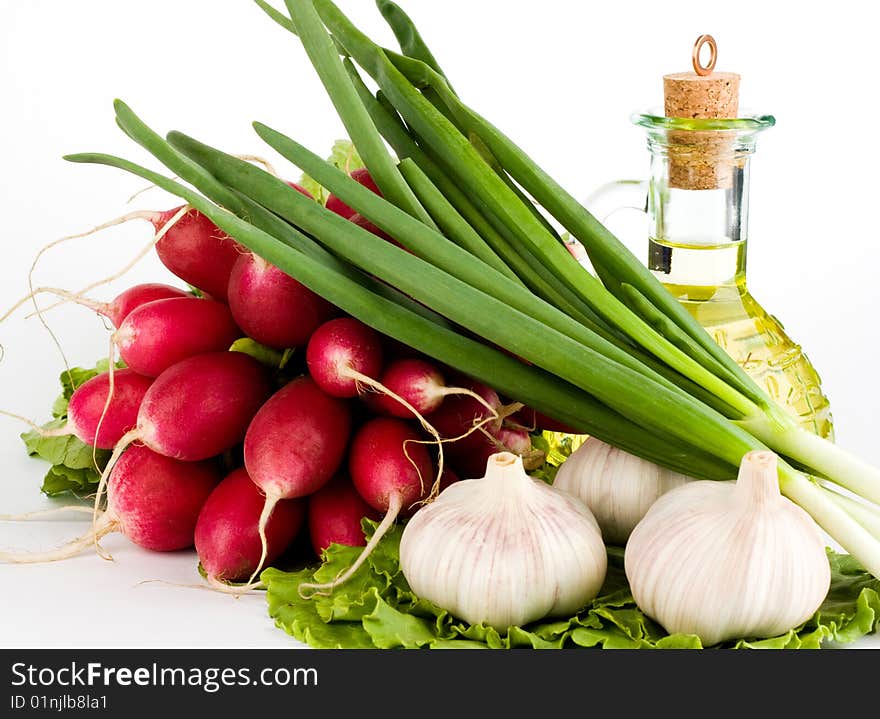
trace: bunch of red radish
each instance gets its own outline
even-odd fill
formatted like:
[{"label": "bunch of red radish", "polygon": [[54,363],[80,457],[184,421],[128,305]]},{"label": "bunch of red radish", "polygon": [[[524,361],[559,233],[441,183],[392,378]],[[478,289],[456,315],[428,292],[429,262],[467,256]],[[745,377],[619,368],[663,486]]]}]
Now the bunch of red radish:
[{"label": "bunch of red radish", "polygon": [[[428,358],[385,337],[336,308],[270,264],[243,249],[195,210],[188,210],[155,245],[162,261],[175,275],[204,293],[202,298],[164,284],[132,286],[110,303],[94,307],[115,325],[114,341],[127,367],[92,378],[75,391],[69,403],[67,431],[88,444],[114,452],[103,476],[96,507],[106,482],[106,510],[97,513],[93,532],[54,552],[5,557],[14,561],[52,560],[80,551],[110,531],[119,531],[141,547],[169,552],[194,545],[210,583],[245,582],[279,558],[306,529],[316,555],[332,544],[365,545],[361,519],[385,515],[385,524],[413,513],[438,490],[462,476],[482,477],[488,455],[503,450],[525,455],[532,451],[529,432],[538,422],[553,430],[553,424],[519,405],[508,405],[491,388],[455,374]],[[293,350],[301,372],[292,378],[229,346],[244,335],[274,350]],[[326,206],[349,220],[370,225],[332,195]],[[154,216],[157,230],[181,211],[177,208]],[[366,170],[351,175],[378,193]]]}]

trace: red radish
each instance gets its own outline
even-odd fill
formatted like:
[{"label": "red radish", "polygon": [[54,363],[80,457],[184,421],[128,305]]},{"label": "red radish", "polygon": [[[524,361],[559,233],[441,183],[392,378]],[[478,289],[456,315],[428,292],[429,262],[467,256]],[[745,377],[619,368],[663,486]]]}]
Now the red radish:
[{"label": "red radish", "polygon": [[130,313],[142,305],[162,299],[193,297],[190,292],[166,284],[156,283],[145,283],[136,285],[124,291],[109,303],[105,303],[97,311],[106,316],[117,329]]},{"label": "red radish", "polygon": [[155,377],[177,362],[194,355],[228,349],[241,334],[228,307],[223,303],[212,300],[193,297],[183,297],[158,300],[142,305],[129,314],[114,335],[114,340],[126,365],[141,374]]},{"label": "red radish", "polygon": [[347,403],[324,393],[311,377],[303,376],[291,382],[273,395],[254,416],[244,440],[244,464],[253,482],[267,495],[259,523],[263,555],[250,581],[263,566],[268,549],[264,530],[276,503],[281,500],[306,496],[317,490],[332,478],[344,459],[351,426],[351,410]]},{"label": "red radish", "polygon": [[355,489],[369,506],[386,514],[359,557],[343,574],[327,584],[302,583],[298,589],[302,597],[310,593],[327,593],[349,579],[363,563],[383,536],[402,512],[411,511],[416,503],[427,498],[430,493],[433,468],[429,453],[419,434],[406,422],[400,419],[379,417],[366,422],[354,436],[349,453],[348,467]]},{"label": "red radish", "polygon": [[355,489],[350,479],[339,475],[308,498],[308,527],[312,546],[316,554],[320,557],[325,549],[334,543],[350,546],[363,546],[366,542],[361,523],[364,517],[378,519],[379,514],[365,502]]},{"label": "red radish", "polygon": [[168,368],[156,379],[144,397],[138,416],[137,438],[156,451],[170,457],[188,461],[196,461],[218,455],[242,441],[252,419],[271,393],[272,388],[266,369],[250,356],[237,352],[215,352],[190,357]]},{"label": "red radish", "polygon": [[215,462],[182,462],[160,455],[141,445],[133,445],[126,450],[115,464],[109,477],[107,488],[107,510],[100,514],[92,530],[85,535],[55,550],[18,554],[0,553],[0,559],[12,562],[45,562],[65,559],[81,552],[109,533],[120,532],[137,545],[153,551],[174,551],[192,546],[197,519],[202,507],[220,478]]},{"label": "red radish", "polygon": [[157,235],[161,235],[154,245],[160,260],[174,275],[216,299],[225,300],[229,276],[233,264],[242,250],[238,244],[198,211],[184,205],[163,211],[136,211],[102,224],[89,232],[63,239],[86,236],[98,231],[136,219],[148,220],[154,227]]},{"label": "red radish", "polygon": [[[261,546],[258,525],[264,502],[264,498],[243,467],[232,472],[216,486],[202,508],[195,529],[195,546],[202,566],[207,574],[210,583],[242,581],[251,575],[260,560]],[[266,563],[271,564],[293,541],[302,526],[305,513],[305,502],[301,500],[281,500],[276,505],[271,518],[266,525],[267,550]]]},{"label": "red radish", "polygon": [[298,347],[305,344],[316,328],[336,314],[335,307],[276,267],[254,254],[246,253],[239,256],[232,270],[228,290],[228,303],[234,320],[247,336],[264,345],[280,349]]},{"label": "red radish", "polygon": [[374,380],[382,368],[382,343],[380,335],[363,323],[351,317],[343,317],[325,322],[311,335],[306,352],[306,359],[310,374],[321,389],[328,394],[338,397],[356,397],[360,391],[359,383]]},{"label": "red radish", "polygon": [[[368,171],[364,168],[354,170],[350,174],[351,178],[355,180],[372,191],[377,195],[382,196],[382,194]],[[331,194],[328,198],[325,207],[347,219],[351,218],[355,211],[335,196]]]},{"label": "red radish", "polygon": [[349,453],[349,472],[353,483],[358,492],[370,506],[377,510],[387,512],[394,504],[399,504],[398,511],[407,511],[413,505],[428,495],[433,468],[429,453],[423,437],[408,423],[398,419],[377,417],[365,423],[354,436]]},{"label": "red radish", "polygon": [[292,498],[309,495],[331,479],[343,460],[350,431],[351,412],[347,403],[325,394],[310,377],[300,377],[276,392],[259,410],[248,427],[244,445],[244,461],[251,478],[269,496]]},{"label": "red radish", "polygon": [[[127,271],[154,246],[160,259],[171,272],[191,285],[218,300],[225,301],[230,272],[239,254],[245,250],[198,211],[185,205],[164,211],[140,211],[132,212],[102,224],[87,232],[62,238],[41,249],[36,258],[60,242],[88,236],[102,230],[136,219],[148,220],[155,227],[155,235],[151,244],[120,272],[90,285],[90,288],[105,284],[119,277]],[[61,303],[68,301],[76,301],[82,304],[94,304],[76,294],[54,288],[41,287],[34,290],[0,317],[0,323],[36,295],[43,293],[56,294],[64,298]]]},{"label": "red radish", "polygon": [[239,352],[219,352],[198,355],[179,362],[166,370],[154,381],[141,402],[136,426],[118,442],[101,476],[95,499],[96,513],[100,503],[107,477],[126,446],[138,440],[158,454],[183,461],[198,461],[218,455],[242,441],[251,420],[271,392],[271,385],[267,372],[261,364],[249,356]]},{"label": "red radish", "polygon": [[141,403],[153,380],[127,369],[113,369],[112,384],[112,397],[108,405],[111,388],[111,372],[101,373],[82,384],[72,394],[68,405],[66,429],[86,444],[102,449],[112,449],[126,433],[135,427]]},{"label": "red radish", "polygon": [[107,488],[108,513],[117,519],[124,534],[139,546],[156,551],[173,551],[193,546],[196,522],[201,509],[220,478],[216,464],[210,461],[184,462],[161,455],[142,445],[132,445],[122,456],[113,469]]},{"label": "red radish", "polygon": [[[174,274],[181,279],[218,300],[225,300],[232,267],[243,250],[234,240],[224,233],[206,217],[192,208],[156,243],[156,251],[163,264]],[[177,207],[149,217],[158,231],[182,208]]]}]

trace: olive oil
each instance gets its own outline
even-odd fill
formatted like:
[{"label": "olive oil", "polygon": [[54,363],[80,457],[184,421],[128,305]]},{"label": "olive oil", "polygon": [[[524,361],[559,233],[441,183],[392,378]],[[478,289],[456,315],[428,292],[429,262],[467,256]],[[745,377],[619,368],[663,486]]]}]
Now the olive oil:
[{"label": "olive oil", "polygon": [[[655,275],[725,351],[778,403],[799,419],[804,428],[822,437],[833,438],[833,428],[828,399],[823,394],[819,375],[799,345],[790,338],[777,318],[764,310],[747,289],[745,269],[746,241],[693,244],[675,243],[652,238],[649,243],[649,266]],[[700,284],[694,284],[694,278],[700,278]]]}]

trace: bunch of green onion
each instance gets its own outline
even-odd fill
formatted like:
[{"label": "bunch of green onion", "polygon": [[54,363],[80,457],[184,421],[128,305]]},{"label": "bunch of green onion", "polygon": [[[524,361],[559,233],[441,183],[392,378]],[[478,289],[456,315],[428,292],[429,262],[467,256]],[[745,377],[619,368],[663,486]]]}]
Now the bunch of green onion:
[{"label": "bunch of green onion", "polygon": [[[123,102],[116,102],[117,124],[188,186],[115,156],[75,154],[67,160],[110,165],[131,172],[184,199],[237,241],[366,324],[542,412],[634,454],[695,478],[734,480],[742,457],[751,450],[771,449],[780,455],[780,488],[876,577],[880,570],[880,471],[805,431],[740,368],[615,237],[506,136],[460,100],[408,17],[390,0],[376,2],[402,48],[399,53],[380,47],[359,31],[330,0],[286,0],[287,14],[256,0],[276,22],[299,37],[350,136],[384,197],[378,196],[280,132],[256,122],[256,133],[278,152],[407,249],[401,249],[320,206],[264,170],[175,131],[163,138],[146,126]],[[548,216],[585,246],[596,274],[589,273],[570,255]],[[373,95],[359,73],[369,75],[380,90]]]}]

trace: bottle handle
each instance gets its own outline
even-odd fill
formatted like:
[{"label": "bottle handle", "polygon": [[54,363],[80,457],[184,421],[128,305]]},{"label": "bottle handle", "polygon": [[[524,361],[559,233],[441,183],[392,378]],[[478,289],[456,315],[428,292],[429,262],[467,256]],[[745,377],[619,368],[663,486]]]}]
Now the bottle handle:
[{"label": "bottle handle", "polygon": [[[618,180],[601,186],[592,192],[584,202],[585,208],[601,222],[605,223],[608,218],[619,210],[632,209],[647,213],[649,182],[642,180]],[[584,248],[574,241],[576,246],[569,246],[570,251],[583,265],[588,262]],[[636,257],[643,258],[645,254],[645,247],[635,250],[633,242],[624,242]]]}]

